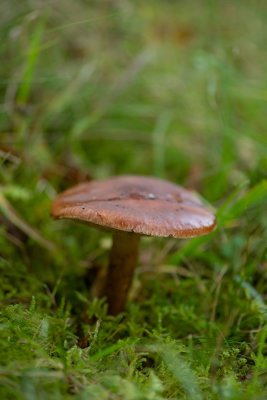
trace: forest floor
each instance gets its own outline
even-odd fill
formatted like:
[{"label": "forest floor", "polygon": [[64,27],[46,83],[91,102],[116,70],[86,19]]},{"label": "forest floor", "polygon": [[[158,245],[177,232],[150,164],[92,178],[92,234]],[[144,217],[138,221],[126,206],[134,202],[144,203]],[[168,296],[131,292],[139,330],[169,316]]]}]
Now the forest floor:
[{"label": "forest floor", "polygon": [[[4,0],[0,5],[0,97],[0,400],[100,400],[104,399],[147,400],[179,399],[200,400],[262,400],[267,398],[267,271],[266,254],[267,232],[267,138],[266,134],[267,66],[266,44],[267,32],[267,8],[264,1],[169,0],[123,1]],[[116,317],[107,316],[105,300],[92,299],[91,285],[97,272],[107,263],[111,239],[109,235],[69,221],[55,221],[50,218],[50,206],[57,193],[84,180],[104,178],[120,174],[143,174],[163,178],[199,192],[217,216],[218,227],[211,235],[190,240],[143,237],[138,266],[125,311]]]}]

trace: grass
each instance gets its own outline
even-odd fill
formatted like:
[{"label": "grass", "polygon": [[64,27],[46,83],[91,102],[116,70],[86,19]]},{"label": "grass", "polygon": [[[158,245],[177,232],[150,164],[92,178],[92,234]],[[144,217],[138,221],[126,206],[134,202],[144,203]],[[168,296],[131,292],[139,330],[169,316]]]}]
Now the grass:
[{"label": "grass", "polygon": [[[267,233],[266,214],[267,205],[266,72],[266,5],[260,1],[145,1],[53,1],[7,0],[0,3],[1,64],[0,69],[0,254],[0,398],[9,400],[60,399],[98,399],[152,400],[175,399],[264,400],[267,396],[267,285],[266,252]],[[106,264],[110,240],[108,235],[65,221],[52,221],[49,215],[51,203],[57,192],[86,179],[98,179],[122,173],[146,174],[162,177],[198,191],[216,210],[219,228],[211,235],[191,240],[145,238],[142,242],[139,264],[125,312],[116,317],[107,316],[105,301],[90,298],[90,287],[97,270]]]}]

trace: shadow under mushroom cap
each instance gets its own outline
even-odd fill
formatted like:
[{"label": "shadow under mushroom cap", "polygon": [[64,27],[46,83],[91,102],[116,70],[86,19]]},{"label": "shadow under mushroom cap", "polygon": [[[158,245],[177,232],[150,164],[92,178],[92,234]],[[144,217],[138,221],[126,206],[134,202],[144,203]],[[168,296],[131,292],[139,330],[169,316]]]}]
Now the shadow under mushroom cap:
[{"label": "shadow under mushroom cap", "polygon": [[207,234],[216,228],[216,220],[214,215],[204,208],[197,197],[185,189],[175,184],[151,177],[124,175],[100,181],[94,181],[80,184],[64,192],[56,198],[52,206],[51,213],[53,218],[63,218],[74,219],[111,230],[115,229],[145,235],[166,237],[171,236],[177,238],[188,238]]}]

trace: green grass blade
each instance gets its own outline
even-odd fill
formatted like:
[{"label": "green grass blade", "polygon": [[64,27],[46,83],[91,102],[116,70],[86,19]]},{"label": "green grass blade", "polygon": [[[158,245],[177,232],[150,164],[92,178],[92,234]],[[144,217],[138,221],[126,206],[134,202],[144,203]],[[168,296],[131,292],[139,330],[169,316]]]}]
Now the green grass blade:
[{"label": "green grass blade", "polygon": [[232,219],[234,219],[238,217],[243,213],[250,207],[260,202],[261,201],[265,200],[265,199],[267,195],[267,181],[263,180],[258,184],[248,191],[242,198],[235,202],[228,212],[226,213],[226,217],[225,217],[227,220]]},{"label": "green grass blade", "polygon": [[106,347],[98,352],[90,356],[90,361],[97,361],[112,354],[113,354],[119,350],[120,350],[131,344],[135,344],[136,341],[132,340],[127,340],[125,341],[120,341],[116,343],[113,345]]},{"label": "green grass blade", "polygon": [[177,350],[173,346],[169,345],[153,345],[148,347],[153,351],[158,353],[161,357],[170,371],[177,380],[181,385],[190,400],[202,400],[203,398],[196,376],[194,372],[191,368],[187,362],[185,362]]},{"label": "green grass blade", "polygon": [[41,40],[43,36],[44,30],[44,21],[45,20],[41,19],[38,24],[35,30],[31,40],[26,61],[25,64],[22,82],[19,88],[17,98],[18,103],[26,103],[28,100],[31,88],[34,71],[38,59]]},{"label": "green grass blade", "polygon": [[165,151],[166,141],[165,136],[171,122],[172,117],[170,112],[165,112],[159,116],[156,123],[153,134],[153,144],[154,166],[154,175],[159,177],[164,178],[165,174]]}]

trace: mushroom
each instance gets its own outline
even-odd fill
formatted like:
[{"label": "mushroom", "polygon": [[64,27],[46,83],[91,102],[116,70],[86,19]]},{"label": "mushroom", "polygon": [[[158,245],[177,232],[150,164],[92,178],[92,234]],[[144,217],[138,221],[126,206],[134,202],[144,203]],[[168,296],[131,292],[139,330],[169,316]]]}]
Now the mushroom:
[{"label": "mushroom", "polygon": [[109,258],[109,264],[103,290],[101,294],[107,298],[109,315],[116,315],[124,309],[125,304],[137,262],[139,242],[141,235],[180,238],[191,238],[207,234],[213,231],[216,226],[215,216],[203,206],[196,195],[178,185],[153,177],[130,175],[123,175],[98,181],[93,181],[82,183],[67,190],[58,196],[52,204],[51,214],[54,219],[68,218],[84,222],[96,228],[110,232],[113,236],[113,243]]}]

